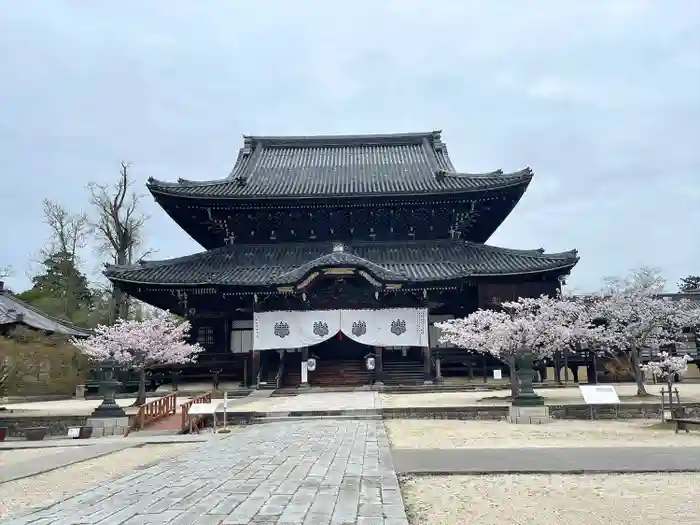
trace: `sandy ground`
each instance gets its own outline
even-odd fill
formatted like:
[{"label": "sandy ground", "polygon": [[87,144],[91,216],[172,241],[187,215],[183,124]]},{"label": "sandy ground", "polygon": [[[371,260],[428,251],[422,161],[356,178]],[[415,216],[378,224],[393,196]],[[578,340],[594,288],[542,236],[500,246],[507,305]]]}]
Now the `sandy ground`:
[{"label": "sandy ground", "polygon": [[384,422],[393,448],[463,448],[564,447],[647,446],[677,446],[700,445],[700,432],[680,433],[676,435],[672,429],[656,429],[648,427],[660,423],[655,420],[603,421],[554,421],[548,424],[538,425],[514,425],[504,421],[415,420],[388,420]]},{"label": "sandy ground", "polygon": [[184,444],[151,445],[122,451],[28,478],[0,484],[0,518],[6,517],[9,513],[44,504],[50,504],[82,491],[103,483],[113,477],[125,475],[134,469],[157,461],[191,451],[200,444],[192,443]]},{"label": "sandy ground", "polygon": [[34,448],[26,449],[0,450],[0,468],[10,465],[33,460],[57,454],[75,447],[53,447],[51,448]]},{"label": "sandy ground", "polygon": [[411,525],[579,525],[688,525],[700,523],[700,508],[696,497],[700,483],[700,474],[680,474],[595,475],[576,476],[556,475],[443,476],[407,477],[403,483],[404,498]]},{"label": "sandy ground", "polygon": [[[494,390],[486,392],[453,392],[431,393],[401,394],[380,394],[382,405],[387,408],[419,407],[507,404],[507,400],[489,399],[484,398],[506,397],[510,395],[510,390]],[[550,404],[583,403],[583,399],[577,386],[568,388],[536,389],[537,393],[545,398],[545,403]],[[636,398],[636,385],[626,383],[614,385],[623,402],[660,402],[660,391],[665,385],[647,385],[647,392],[659,397],[649,398]],[[700,401],[700,384],[694,383],[677,385],[681,401]]]}]

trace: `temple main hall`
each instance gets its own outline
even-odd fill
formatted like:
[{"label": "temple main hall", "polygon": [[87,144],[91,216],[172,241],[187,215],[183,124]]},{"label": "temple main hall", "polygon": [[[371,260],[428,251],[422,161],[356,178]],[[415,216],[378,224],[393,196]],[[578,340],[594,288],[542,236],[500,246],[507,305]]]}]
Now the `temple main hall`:
[{"label": "temple main hall", "polygon": [[161,207],[205,251],[169,260],[143,261],[128,267],[107,266],[106,276],[129,295],[189,319],[193,326],[192,337],[207,349],[196,362],[181,370],[180,381],[201,380],[214,374],[218,379],[260,388],[386,384],[406,385],[421,384],[449,374],[488,375],[504,365],[490,357],[441,344],[435,323],[522,296],[553,295],[578,261],[576,250],[550,254],[541,249],[511,249],[487,244],[490,237],[514,209],[534,177],[530,167],[511,172],[467,173],[455,169],[439,131],[420,133],[337,136],[245,136],[231,172],[226,178],[204,181],[180,179],[173,183],[150,179],[147,188]]}]

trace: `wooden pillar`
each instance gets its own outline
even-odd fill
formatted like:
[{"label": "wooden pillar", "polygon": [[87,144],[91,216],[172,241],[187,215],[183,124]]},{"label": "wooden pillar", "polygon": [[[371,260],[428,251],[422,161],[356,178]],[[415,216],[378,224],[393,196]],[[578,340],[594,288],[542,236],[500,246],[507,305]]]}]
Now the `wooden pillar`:
[{"label": "wooden pillar", "polygon": [[597,356],[595,352],[591,352],[591,360],[592,360],[590,369],[592,373],[589,374],[588,381],[590,384],[598,384],[597,375],[598,368],[597,365]]},{"label": "wooden pillar", "polygon": [[561,373],[562,363],[561,365],[562,355],[561,350],[557,350],[554,355],[554,373],[557,384],[561,384],[562,380],[561,379]]},{"label": "wooden pillar", "polygon": [[375,347],[375,384],[379,385],[383,385],[383,347]]},{"label": "wooden pillar", "polygon": [[423,354],[424,376],[424,382],[432,382],[432,369],[430,353],[430,347],[423,347]]},{"label": "wooden pillar", "polygon": [[436,352],[435,357],[435,378],[436,382],[441,383],[443,379],[442,377],[441,368],[441,360],[439,352]]},{"label": "wooden pillar", "polygon": [[249,383],[249,377],[248,373],[249,367],[249,359],[246,355],[243,360],[243,387],[246,389]]},{"label": "wooden pillar", "polygon": [[227,318],[224,321],[224,337],[223,337],[225,348],[224,352],[229,353],[227,352],[232,352],[231,342],[231,338],[232,324],[231,320]]},{"label": "wooden pillar", "polygon": [[257,382],[258,374],[260,370],[260,351],[252,351],[251,376],[251,386],[255,389],[257,386]]}]

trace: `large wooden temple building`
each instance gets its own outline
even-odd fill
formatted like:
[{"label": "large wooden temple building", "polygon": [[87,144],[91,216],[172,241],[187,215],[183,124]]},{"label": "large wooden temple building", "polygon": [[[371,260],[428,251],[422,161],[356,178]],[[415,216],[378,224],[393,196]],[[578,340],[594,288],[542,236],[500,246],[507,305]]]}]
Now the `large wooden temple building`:
[{"label": "large wooden temple building", "polygon": [[108,266],[106,276],[117,286],[138,299],[191,319],[194,336],[207,350],[198,364],[183,371],[183,376],[214,372],[223,380],[252,385],[299,386],[384,383],[421,383],[434,377],[434,353],[439,350],[446,367],[451,350],[441,345],[432,323],[520,297],[554,293],[578,261],[577,252],[545,253],[543,249],[517,250],[485,244],[518,203],[534,176],[529,167],[516,172],[464,173],[454,168],[440,133],[436,132],[380,135],[286,137],[246,136],[230,175],[221,180],[164,182],[150,179],[147,188],[167,214],[207,251],[169,260],[143,262],[129,267]]}]

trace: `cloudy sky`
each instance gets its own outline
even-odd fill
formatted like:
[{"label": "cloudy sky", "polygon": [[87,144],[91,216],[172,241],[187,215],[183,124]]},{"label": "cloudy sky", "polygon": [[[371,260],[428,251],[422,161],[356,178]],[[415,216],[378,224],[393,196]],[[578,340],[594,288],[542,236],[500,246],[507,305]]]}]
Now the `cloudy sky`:
[{"label": "cloudy sky", "polygon": [[[0,0],[0,221],[2,225],[0,267],[11,264],[16,271],[9,282],[16,290],[28,286],[27,269],[48,234],[41,217],[41,200],[47,196],[75,210],[87,209],[86,183],[113,181],[121,159],[129,160],[140,185],[150,176],[165,180],[218,178],[228,175],[245,134],[305,134],[395,132],[441,129],[456,167],[463,171],[515,170],[530,164],[537,175],[522,201],[489,243],[515,248],[578,249],[582,258],[569,283],[580,291],[597,289],[603,276],[619,274],[642,265],[661,267],[673,287],[681,276],[700,273],[700,2],[696,0],[481,1],[455,0],[374,0],[345,2],[322,0],[215,0],[25,1]],[[201,249],[147,197],[148,241],[162,259]],[[85,255],[88,270],[96,276],[101,260],[88,250]]]}]

